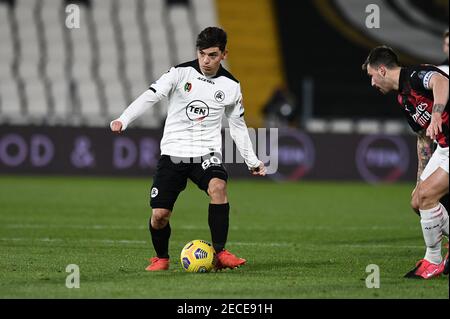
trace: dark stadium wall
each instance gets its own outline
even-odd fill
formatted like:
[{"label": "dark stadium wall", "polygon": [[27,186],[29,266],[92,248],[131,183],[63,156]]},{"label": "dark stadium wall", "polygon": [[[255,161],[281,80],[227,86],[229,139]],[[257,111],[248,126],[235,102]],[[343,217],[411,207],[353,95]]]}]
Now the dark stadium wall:
[{"label": "dark stadium wall", "polygon": [[[298,101],[302,101],[302,83],[304,79],[311,78],[315,84],[313,93],[314,107],[313,117],[330,118],[402,118],[401,111],[393,96],[381,96],[377,91],[370,87],[369,79],[361,69],[362,64],[370,51],[370,46],[380,45],[354,32],[350,26],[344,25],[345,21],[341,20],[341,28],[336,27],[330,20],[340,16],[336,8],[327,8],[320,10],[320,6],[326,3],[331,5],[333,1],[323,0],[310,0],[299,3],[295,1],[274,1],[282,50],[283,59],[285,66],[287,82],[291,91],[296,97]],[[343,32],[344,28],[348,33]]]}]

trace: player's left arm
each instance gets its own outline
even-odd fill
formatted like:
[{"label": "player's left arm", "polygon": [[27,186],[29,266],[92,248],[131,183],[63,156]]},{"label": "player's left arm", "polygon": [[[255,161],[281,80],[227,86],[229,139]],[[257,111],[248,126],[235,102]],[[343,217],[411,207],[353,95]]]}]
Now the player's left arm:
[{"label": "player's left arm", "polygon": [[252,147],[252,143],[250,139],[247,126],[242,115],[242,117],[228,117],[229,124],[230,134],[234,141],[241,155],[244,159],[249,169],[254,175],[266,176],[266,168],[263,162],[258,159],[254,152]]},{"label": "player's left arm", "polygon": [[266,176],[266,168],[263,162],[258,159],[253,150],[252,143],[249,136],[248,129],[244,119],[244,109],[242,103],[242,97],[239,93],[239,97],[234,105],[228,107],[225,112],[227,118],[229,123],[230,134],[234,141],[241,155],[244,159],[249,169],[254,175]]},{"label": "player's left arm", "polygon": [[428,84],[428,89],[433,91],[434,102],[432,112],[432,116],[431,121],[426,131],[426,135],[433,139],[442,131],[442,114],[448,101],[449,97],[449,83],[448,78],[439,73],[435,72],[431,77]]}]

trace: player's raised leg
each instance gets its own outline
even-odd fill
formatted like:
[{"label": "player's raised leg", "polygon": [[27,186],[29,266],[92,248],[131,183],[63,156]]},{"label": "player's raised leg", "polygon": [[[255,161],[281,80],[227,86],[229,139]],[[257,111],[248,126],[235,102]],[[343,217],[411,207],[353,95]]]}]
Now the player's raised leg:
[{"label": "player's raised leg", "polygon": [[212,178],[209,182],[207,192],[211,200],[209,205],[208,218],[208,223],[210,228],[212,241],[215,250],[217,254],[216,269],[231,268],[235,268],[241,265],[245,264],[246,260],[235,256],[225,249],[229,226],[229,213],[230,207],[228,201],[226,189],[226,181],[219,178]]}]

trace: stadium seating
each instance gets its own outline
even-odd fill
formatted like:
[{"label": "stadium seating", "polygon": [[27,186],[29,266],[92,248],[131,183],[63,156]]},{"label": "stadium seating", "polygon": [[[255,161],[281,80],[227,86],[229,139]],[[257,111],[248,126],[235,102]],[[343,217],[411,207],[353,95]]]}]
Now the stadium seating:
[{"label": "stadium seating", "polygon": [[[222,22],[227,14],[231,23],[226,30],[234,34],[234,46],[238,45],[239,51],[247,47],[247,40],[251,40],[250,54],[243,54],[234,65],[234,69],[244,70],[248,121],[261,109],[260,105],[266,98],[260,91],[268,81],[261,73],[259,66],[250,66],[251,62],[257,60],[264,65],[269,65],[269,57],[264,49],[267,44],[264,37],[256,38],[247,34],[269,34],[262,24],[256,22],[245,32],[241,32],[242,23],[247,24],[246,14],[238,15],[230,1],[214,0],[0,0],[0,124],[70,125],[104,126],[119,115],[130,102],[148,88],[150,84],[173,65],[192,59],[195,55],[195,37],[205,26],[218,25],[219,6]],[[343,89],[325,82],[316,86],[307,114],[309,122],[303,121],[301,126],[309,131],[359,132],[363,130],[373,132],[388,130],[394,132],[408,130],[406,125],[394,121],[383,123],[364,122],[362,118],[347,120],[348,110],[339,107],[341,101],[336,98],[335,105],[325,99]],[[132,125],[144,127],[160,127],[166,115],[167,101],[162,101]],[[65,9],[72,3],[77,5],[80,11],[80,28],[68,28],[67,23],[70,13]],[[350,19],[359,11],[361,4],[357,1],[339,1],[334,2],[338,6],[346,5],[346,14]],[[353,89],[352,94],[362,100],[367,98],[367,83],[351,83]],[[246,11],[254,14],[254,1],[239,6],[239,12]],[[366,107],[369,117],[379,113],[378,109]],[[387,16],[384,22],[389,25],[397,21]],[[438,30],[442,25],[437,24],[426,27]],[[415,14],[421,22],[420,11],[416,7]],[[316,105],[327,105],[323,112]],[[259,21],[267,19],[261,13]],[[263,54],[253,55],[254,50]],[[401,37],[411,36],[406,32]],[[298,83],[288,84],[299,87]]]},{"label": "stadium seating", "polygon": [[4,2],[0,2],[0,43],[3,43],[0,47],[0,98],[1,122],[7,122],[15,123],[22,118],[21,102],[20,98],[19,87],[20,80],[17,75],[16,68],[15,69],[17,56],[15,54],[16,44],[14,34],[16,31],[16,25],[11,10],[11,6]]},{"label": "stadium seating", "polygon": [[[73,0],[0,0],[0,113],[0,124],[75,125],[104,126],[119,115],[130,102],[148,88],[151,83],[172,66],[193,58],[195,51],[195,35],[207,25],[217,25],[214,0],[184,1],[154,0]],[[166,101],[149,111],[149,116],[142,117],[136,124],[145,127],[158,127],[166,115]],[[66,23],[72,11],[66,11],[67,5],[74,3],[79,7],[80,28],[68,28]]]}]

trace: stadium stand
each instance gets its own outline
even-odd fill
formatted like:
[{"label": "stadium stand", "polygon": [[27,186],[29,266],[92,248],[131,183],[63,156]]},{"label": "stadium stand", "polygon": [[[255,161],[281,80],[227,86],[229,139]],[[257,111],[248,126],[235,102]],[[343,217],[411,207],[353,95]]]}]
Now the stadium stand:
[{"label": "stadium stand", "polygon": [[[214,1],[210,0],[191,1],[135,0],[122,1],[118,0],[65,1],[45,0],[0,0],[0,113],[0,122],[7,124],[65,125],[74,126],[80,125],[99,126],[107,125],[111,119],[116,118],[132,100],[148,88],[151,83],[173,65],[193,58],[195,51],[195,35],[206,25],[217,25]],[[143,118],[136,124],[145,127],[158,127],[165,115],[165,103],[149,111],[150,115]],[[69,28],[66,24],[71,11],[67,9],[69,4],[75,4],[79,7],[80,28]]]},{"label": "stadium stand", "polygon": [[[0,124],[68,125],[104,126],[119,115],[129,103],[172,66],[194,58],[196,36],[205,26],[222,25],[230,34],[229,48],[233,51],[226,65],[242,83],[246,104],[246,116],[250,125],[261,125],[262,109],[275,89],[284,84],[291,90],[303,111],[298,126],[314,132],[328,131],[351,132],[386,130],[393,132],[408,130],[402,119],[396,121],[400,114],[386,107],[380,123],[372,124],[380,113],[379,107],[384,101],[373,92],[359,73],[356,58],[348,63],[347,53],[351,52],[364,58],[367,49],[336,37],[347,37],[343,32],[339,35],[339,25],[327,25],[318,20],[338,21],[329,12],[341,12],[344,20],[356,30],[363,28],[362,21],[355,18],[363,5],[358,1],[333,0],[305,2],[301,13],[312,17],[309,22],[290,18],[289,13],[296,14],[286,2],[247,1],[236,6],[236,0],[0,0]],[[439,33],[445,18],[440,16],[436,23],[428,18],[436,9],[432,6],[422,6],[418,0],[403,0],[394,3],[389,2],[389,13],[383,22],[394,26],[414,21],[416,30],[422,28],[420,41],[428,41],[427,50],[417,55],[436,60],[440,55],[439,49],[433,50],[438,40],[426,35]],[[166,101],[162,102],[133,124],[142,127],[160,127],[166,113]],[[409,46],[400,46],[405,54],[413,58],[416,48],[413,35],[384,32],[387,40],[402,37]],[[66,7],[75,3],[80,11],[80,28],[70,28],[66,25],[69,13]],[[317,31],[299,41],[292,41],[292,29],[317,27]],[[338,65],[328,58],[329,46],[334,47],[334,41],[340,45],[339,57],[343,61]],[[360,30],[360,37],[367,36],[366,41],[373,44],[374,30]],[[348,85],[352,87],[352,98],[347,100],[343,93]],[[310,79],[311,92],[305,93],[305,79]],[[407,17],[403,14],[407,2],[412,4]],[[353,73],[343,67],[352,63],[356,64]],[[317,34],[328,34],[327,41],[322,41]],[[330,71],[341,76],[337,84]],[[354,119],[348,120],[348,114],[356,114]],[[252,17],[253,23],[248,25],[248,17]],[[321,63],[320,68],[313,67],[317,62]],[[340,107],[345,99],[345,108]],[[313,51],[304,48],[315,47]],[[297,59],[300,53],[304,59]]]},{"label": "stadium stand", "polygon": [[49,93],[50,109],[48,119],[50,123],[63,123],[63,120],[70,116],[70,104],[67,87],[65,81],[65,50],[63,29],[55,27],[64,23],[62,12],[64,10],[61,1],[58,6],[51,0],[43,0],[41,9],[43,25],[41,29],[43,41],[46,48],[46,62],[44,66],[43,71],[46,76],[50,86],[50,95]]},{"label": "stadium stand", "polygon": [[21,107],[23,104],[20,97],[19,88],[19,84],[23,83],[17,71],[18,46],[19,44],[15,35],[17,31],[17,24],[15,20],[15,16],[12,9],[12,4],[5,1],[0,1],[0,41],[2,44],[0,47],[0,100],[1,122],[5,122],[16,123],[22,119],[22,111]]}]

